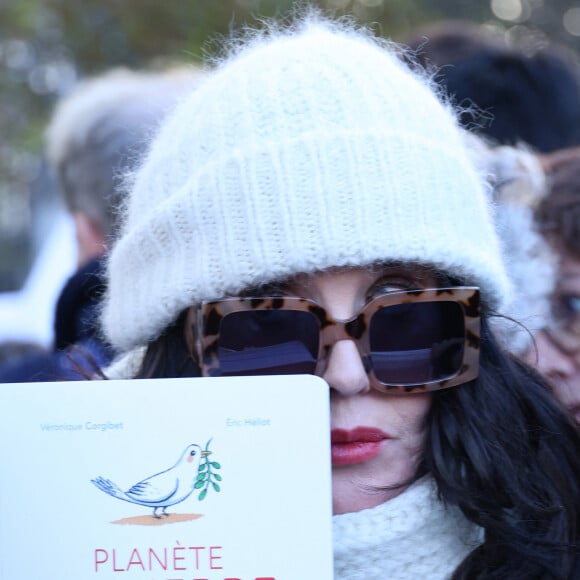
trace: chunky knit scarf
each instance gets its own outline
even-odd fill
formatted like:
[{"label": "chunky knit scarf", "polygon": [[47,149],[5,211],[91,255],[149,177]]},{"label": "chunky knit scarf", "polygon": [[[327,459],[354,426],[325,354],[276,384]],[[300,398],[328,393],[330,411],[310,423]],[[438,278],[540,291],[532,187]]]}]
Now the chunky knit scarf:
[{"label": "chunky knit scarf", "polygon": [[420,579],[439,580],[448,579],[464,558],[483,541],[483,534],[481,529],[468,521],[457,507],[447,507],[437,499],[436,487],[431,477],[425,476],[398,496],[374,508],[340,515],[333,517],[335,580],[401,580]]}]

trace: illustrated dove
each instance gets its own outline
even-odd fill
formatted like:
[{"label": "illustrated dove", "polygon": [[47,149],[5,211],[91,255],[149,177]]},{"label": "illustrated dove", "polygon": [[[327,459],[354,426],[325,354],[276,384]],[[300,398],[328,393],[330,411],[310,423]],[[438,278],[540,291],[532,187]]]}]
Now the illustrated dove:
[{"label": "illustrated dove", "polygon": [[[163,515],[168,515],[165,508],[183,501],[193,492],[198,474],[198,469],[201,458],[210,455],[212,451],[204,451],[198,444],[191,444],[186,448],[177,462],[172,467],[150,476],[135,484],[128,491],[123,491],[113,482],[100,476],[90,481],[104,492],[118,499],[136,504],[153,508],[153,517],[159,518]],[[161,516],[156,512],[162,507]]]}]

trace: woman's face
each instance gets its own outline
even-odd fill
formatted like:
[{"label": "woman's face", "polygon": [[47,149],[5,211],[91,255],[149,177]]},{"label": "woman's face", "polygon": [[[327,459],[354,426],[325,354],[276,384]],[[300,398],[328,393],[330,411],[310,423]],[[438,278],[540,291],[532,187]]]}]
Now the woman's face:
[{"label": "woman's face", "polygon": [[580,425],[580,259],[564,252],[560,259],[557,284],[553,294],[554,319],[553,327],[541,332],[535,338],[537,353],[532,349],[526,358],[549,380],[555,395],[572,415],[576,423]]},{"label": "woman's face", "polygon": [[[409,481],[414,477],[424,444],[424,421],[430,405],[431,398],[429,393],[405,395],[387,395],[370,388],[369,379],[356,346],[351,340],[341,340],[332,346],[323,377],[331,387],[331,414],[333,509],[336,514],[357,511],[378,505],[401,493],[406,486],[395,489],[380,489]],[[419,268],[387,267],[373,270],[360,268],[337,270],[295,277],[287,287],[288,293],[316,301],[335,319],[349,319],[371,298],[387,292],[415,288],[436,287],[436,279],[432,272]]]}]

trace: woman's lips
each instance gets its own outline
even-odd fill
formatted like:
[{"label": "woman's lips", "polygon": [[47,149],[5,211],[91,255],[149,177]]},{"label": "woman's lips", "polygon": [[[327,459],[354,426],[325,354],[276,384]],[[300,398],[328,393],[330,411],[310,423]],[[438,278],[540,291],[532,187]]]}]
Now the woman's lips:
[{"label": "woman's lips", "polygon": [[333,465],[347,465],[354,464],[370,460],[379,454],[382,441],[391,438],[385,433],[379,429],[367,427],[358,427],[352,430],[334,429],[331,432],[331,456]]}]

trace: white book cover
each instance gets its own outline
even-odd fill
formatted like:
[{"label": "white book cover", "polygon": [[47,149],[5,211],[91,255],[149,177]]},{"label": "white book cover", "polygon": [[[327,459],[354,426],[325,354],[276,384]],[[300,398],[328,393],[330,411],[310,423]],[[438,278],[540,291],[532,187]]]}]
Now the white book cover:
[{"label": "white book cover", "polygon": [[308,376],[250,377],[96,381],[0,385],[0,406],[3,418],[0,424],[0,578],[8,580],[83,580],[100,579],[187,580],[332,580],[331,491],[328,385],[319,378]]}]

